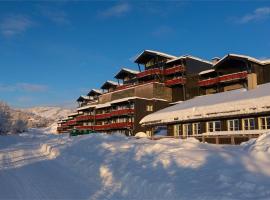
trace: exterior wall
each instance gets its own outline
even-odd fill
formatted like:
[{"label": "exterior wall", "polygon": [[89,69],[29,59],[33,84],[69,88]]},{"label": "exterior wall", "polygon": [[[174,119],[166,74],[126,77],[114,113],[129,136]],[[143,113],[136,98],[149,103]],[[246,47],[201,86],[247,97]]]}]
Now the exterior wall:
[{"label": "exterior wall", "polygon": [[[134,126],[133,132],[134,136],[137,132],[145,132],[151,130],[151,128],[147,127],[142,127],[139,122],[141,121],[141,119],[147,115],[152,113],[169,106],[169,102],[164,101],[152,100],[137,99],[133,102],[135,102],[135,107]],[[147,111],[147,107],[148,105],[152,105],[153,106],[153,110],[151,111]]]},{"label": "exterior wall", "polygon": [[221,123],[221,131],[228,131],[228,120],[238,119],[239,121],[239,130],[244,130],[243,123],[243,119],[250,118],[254,118],[255,120],[255,130],[259,130],[260,129],[259,122],[260,117],[266,117],[270,116],[270,112],[265,112],[263,113],[249,114],[236,116],[222,117],[217,118],[201,119],[193,120],[182,122],[171,124],[167,124],[168,136],[175,136],[174,131],[174,126],[176,125],[180,125],[181,133],[180,135],[183,135],[183,124],[194,123],[200,123],[200,127],[201,129],[200,134],[208,132],[207,131],[207,122],[216,121],[220,121]]},{"label": "exterior wall", "polygon": [[151,99],[153,98],[164,99],[170,101],[172,100],[172,93],[171,88],[166,87],[164,84],[160,83],[149,83],[147,84],[139,85],[135,87],[133,87],[129,89],[121,90],[109,93],[102,94],[99,98],[99,102],[100,104],[109,102],[111,101],[129,97],[138,97]]}]

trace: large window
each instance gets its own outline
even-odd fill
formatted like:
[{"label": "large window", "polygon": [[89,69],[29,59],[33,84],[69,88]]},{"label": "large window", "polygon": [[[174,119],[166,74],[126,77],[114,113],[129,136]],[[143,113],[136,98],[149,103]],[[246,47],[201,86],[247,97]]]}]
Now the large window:
[{"label": "large window", "polygon": [[207,122],[207,130],[208,132],[212,132],[221,131],[221,121],[210,121],[212,122]]},{"label": "large window", "polygon": [[201,128],[200,123],[193,123],[193,134],[197,135],[201,133]]},{"label": "large window", "polygon": [[183,135],[188,136],[192,135],[192,124],[190,123],[188,124],[183,124]]},{"label": "large window", "polygon": [[239,124],[239,120],[237,119],[231,119],[233,120],[228,120],[228,131],[236,131],[240,130]]},{"label": "large window", "polygon": [[255,130],[255,119],[253,118],[245,118],[247,119],[243,119],[243,126],[244,130]]},{"label": "large window", "polygon": [[267,117],[260,117],[259,120],[260,125],[260,129],[270,129],[270,117],[269,116]]}]

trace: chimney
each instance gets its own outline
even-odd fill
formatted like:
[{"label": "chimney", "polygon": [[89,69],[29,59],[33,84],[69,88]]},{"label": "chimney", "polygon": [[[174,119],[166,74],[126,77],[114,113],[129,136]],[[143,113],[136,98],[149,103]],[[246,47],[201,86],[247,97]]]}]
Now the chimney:
[{"label": "chimney", "polygon": [[215,64],[221,59],[219,57],[215,57],[211,59],[213,64]]}]

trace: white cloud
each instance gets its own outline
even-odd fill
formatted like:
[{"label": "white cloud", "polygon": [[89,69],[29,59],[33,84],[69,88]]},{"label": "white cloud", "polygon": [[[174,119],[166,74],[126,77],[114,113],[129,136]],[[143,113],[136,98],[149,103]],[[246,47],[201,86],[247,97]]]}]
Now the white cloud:
[{"label": "white cloud", "polygon": [[238,23],[246,23],[250,22],[255,21],[263,20],[270,17],[270,7],[263,7],[255,9],[252,13],[246,15],[238,19],[237,20]]},{"label": "white cloud", "polygon": [[0,23],[0,30],[1,34],[7,37],[16,35],[24,32],[28,29],[33,25],[33,23],[28,17],[20,15],[9,15],[1,20]]},{"label": "white cloud", "polygon": [[18,84],[10,85],[0,84],[0,91],[5,92],[14,92],[18,91],[25,92],[46,92],[48,90],[48,86],[44,85],[37,84],[23,83],[16,83]]},{"label": "white cloud", "polygon": [[106,18],[111,17],[119,17],[124,15],[130,11],[131,9],[131,8],[130,4],[126,3],[120,3],[122,4],[118,4],[107,9],[100,12],[99,11],[99,16],[102,17]]}]

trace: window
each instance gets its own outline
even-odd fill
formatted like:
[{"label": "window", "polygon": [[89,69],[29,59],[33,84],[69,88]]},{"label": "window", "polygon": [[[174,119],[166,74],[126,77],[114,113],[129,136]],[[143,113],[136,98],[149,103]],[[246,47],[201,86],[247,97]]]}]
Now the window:
[{"label": "window", "polygon": [[259,119],[260,129],[270,129],[270,116],[266,117],[260,117]]},{"label": "window", "polygon": [[255,130],[255,119],[253,118],[245,118],[247,119],[243,119],[243,126],[244,130]]},{"label": "window", "polygon": [[152,134],[152,131],[148,131],[150,130],[146,131],[146,134],[149,138]]},{"label": "window", "polygon": [[188,136],[192,135],[192,124],[191,123],[189,124],[183,124],[183,135]]},{"label": "window", "polygon": [[146,108],[146,110],[150,112],[151,111],[153,111],[153,105],[147,105]]},{"label": "window", "polygon": [[221,131],[221,121],[210,121],[212,122],[207,122],[207,131],[210,132]]},{"label": "window", "polygon": [[181,125],[177,124],[178,125],[174,125],[174,136],[179,136],[181,133]]},{"label": "window", "polygon": [[193,123],[193,134],[197,135],[200,134],[201,130],[200,123]]},{"label": "window", "polygon": [[240,130],[239,125],[239,120],[237,119],[232,119],[234,120],[229,120],[227,121],[228,125],[228,131],[236,131]]}]

